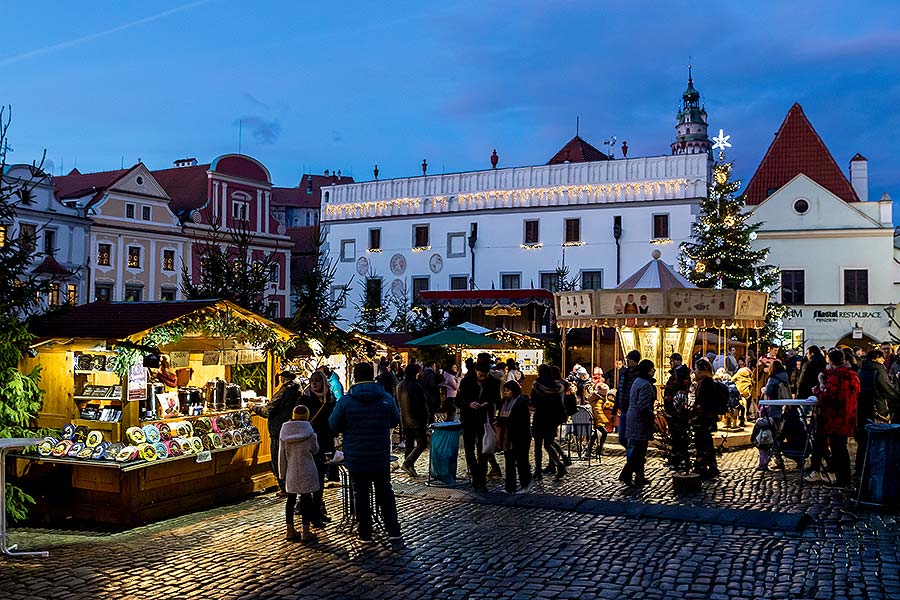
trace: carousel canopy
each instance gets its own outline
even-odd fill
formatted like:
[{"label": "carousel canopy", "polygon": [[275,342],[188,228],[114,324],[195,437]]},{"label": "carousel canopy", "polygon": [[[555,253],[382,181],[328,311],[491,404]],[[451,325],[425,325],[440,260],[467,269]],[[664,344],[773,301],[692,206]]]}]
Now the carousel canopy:
[{"label": "carousel canopy", "polygon": [[523,307],[532,304],[544,306],[552,306],[553,300],[553,294],[547,290],[541,289],[516,289],[514,290],[462,290],[440,291],[422,291],[420,295],[421,303],[453,308],[466,307],[482,307],[489,308],[497,305]]},{"label": "carousel canopy", "polygon": [[759,291],[697,288],[660,259],[660,251],[654,250],[652,260],[614,289],[610,290],[559,292],[555,294],[557,323],[563,327],[589,327],[595,325],[607,327],[683,327],[720,328],[741,327],[758,328],[764,325],[769,294]]},{"label": "carousel canopy", "polygon": [[674,270],[671,266],[660,259],[661,253],[656,249],[653,254],[653,259],[624,281],[615,289],[653,289],[666,290],[676,288],[696,288],[696,286]]}]

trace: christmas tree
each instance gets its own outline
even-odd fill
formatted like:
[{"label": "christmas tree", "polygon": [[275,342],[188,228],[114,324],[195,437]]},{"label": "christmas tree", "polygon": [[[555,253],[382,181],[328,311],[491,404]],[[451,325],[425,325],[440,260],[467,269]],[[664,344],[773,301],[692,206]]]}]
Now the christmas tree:
[{"label": "christmas tree", "polygon": [[[745,289],[773,293],[779,285],[779,269],[766,263],[770,249],[753,247],[762,223],[749,223],[750,214],[745,211],[744,197],[735,195],[741,186],[741,181],[731,179],[733,164],[724,160],[724,148],[730,146],[720,130],[720,138],[714,138],[721,149],[718,160],[713,167],[713,180],[708,189],[708,195],[700,204],[700,215],[692,227],[691,240],[680,245],[679,269],[692,283],[702,288]],[[767,317],[768,328],[761,335],[762,339],[771,338],[777,331],[777,323],[783,312],[782,306],[770,301]]]}]

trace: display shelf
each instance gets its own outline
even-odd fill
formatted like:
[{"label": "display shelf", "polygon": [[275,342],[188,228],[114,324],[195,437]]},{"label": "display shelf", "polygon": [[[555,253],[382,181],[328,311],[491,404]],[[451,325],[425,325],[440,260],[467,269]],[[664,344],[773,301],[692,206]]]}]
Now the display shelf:
[{"label": "display shelf", "polygon": [[252,412],[250,408],[240,408],[238,409],[230,409],[223,411],[207,412],[197,415],[187,415],[183,416],[159,419],[144,420],[140,421],[141,425],[160,423],[168,423],[189,420],[195,420],[204,417],[214,418],[214,417],[248,411]]},{"label": "display shelf", "polygon": [[[181,460],[193,458],[196,460],[197,454],[191,454],[150,461],[142,460],[136,460],[123,463],[101,459],[83,459],[64,457],[44,457],[32,454],[16,453],[11,453],[10,456],[29,460],[38,463],[47,463],[64,464],[76,466],[84,466],[114,468],[122,472],[129,472],[160,464],[170,463]],[[217,454],[228,451],[237,450],[250,446],[257,446],[261,442],[252,442],[244,444],[224,447],[219,449],[209,450],[210,454]]]},{"label": "display shelf", "polygon": [[90,370],[74,369],[75,374],[85,374],[83,375],[91,374],[95,374],[102,373],[106,374],[115,375],[118,379],[118,376],[115,371],[101,370]]},{"label": "display shelf", "polygon": [[74,395],[73,399],[77,400],[81,400],[95,402],[114,402],[121,403],[121,397],[112,397],[90,396]]}]

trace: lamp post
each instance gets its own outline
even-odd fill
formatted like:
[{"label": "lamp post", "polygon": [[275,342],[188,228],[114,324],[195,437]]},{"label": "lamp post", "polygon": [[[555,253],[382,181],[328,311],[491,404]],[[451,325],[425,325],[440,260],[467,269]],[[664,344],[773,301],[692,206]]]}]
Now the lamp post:
[{"label": "lamp post", "polygon": [[468,239],[468,245],[470,250],[471,260],[471,267],[469,283],[469,290],[475,290],[475,281],[474,277],[475,271],[475,247],[477,239],[477,223],[471,223],[470,232]]}]

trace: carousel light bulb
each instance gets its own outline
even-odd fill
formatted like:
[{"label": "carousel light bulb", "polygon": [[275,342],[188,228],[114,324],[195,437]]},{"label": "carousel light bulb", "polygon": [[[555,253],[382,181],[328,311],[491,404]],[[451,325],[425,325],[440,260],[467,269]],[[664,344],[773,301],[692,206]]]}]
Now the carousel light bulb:
[{"label": "carousel light bulb", "polygon": [[749,288],[752,284],[752,281],[748,278],[749,279],[744,280],[743,284],[744,286]]},{"label": "carousel light bulb", "polygon": [[758,237],[757,232],[753,231],[755,232],[750,232],[749,237],[749,238],[751,241],[755,241],[757,238]]}]

